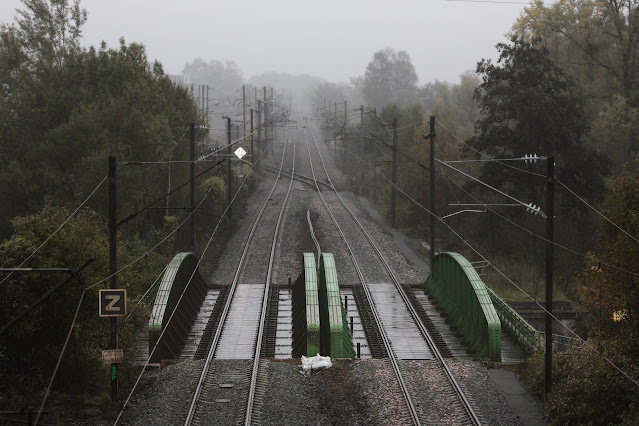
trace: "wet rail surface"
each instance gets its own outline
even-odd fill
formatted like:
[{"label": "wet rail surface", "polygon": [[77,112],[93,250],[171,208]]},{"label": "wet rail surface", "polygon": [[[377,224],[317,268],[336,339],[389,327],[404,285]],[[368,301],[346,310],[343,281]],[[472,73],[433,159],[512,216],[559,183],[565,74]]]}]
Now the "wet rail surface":
[{"label": "wet rail surface", "polygon": [[[431,354],[441,363],[442,371],[456,396],[451,402],[455,405],[459,405],[458,416],[461,422],[468,422],[480,425],[480,421],[447,365],[434,340],[424,325],[394,273],[378,247],[357,218],[348,207],[332,183],[313,132],[312,127],[308,128],[327,180],[332,187],[335,195],[343,207],[348,213],[369,242],[372,250],[376,252],[393,284],[392,294],[389,287],[385,287],[387,297],[391,294],[393,299],[397,296],[403,300],[403,312],[409,312],[413,322],[409,329],[415,329],[415,324],[424,339],[411,340],[409,344],[416,345],[425,344],[429,350],[422,348],[408,352],[407,356],[418,356],[427,357]],[[378,301],[384,301],[380,306],[388,306],[387,299],[378,294],[377,300],[374,292],[368,284],[358,264],[356,256],[338,222],[323,197],[319,185],[315,184],[324,204],[347,247],[361,281],[363,291],[369,304],[381,338],[385,347],[402,393],[406,401],[406,406],[411,423],[418,424],[428,419],[420,419],[420,414],[412,400],[408,387],[403,377],[394,346],[403,346],[404,334],[400,332],[395,333],[400,327],[395,325],[401,324],[402,329],[409,324],[400,320],[406,318],[402,315],[395,315],[393,308],[383,309],[384,315],[377,308]],[[305,133],[313,178],[317,181],[312,165],[313,161],[310,148],[310,144],[305,129]],[[355,226],[351,223],[341,225],[346,228]],[[394,338],[395,344],[391,342],[391,334]],[[395,304],[396,309],[401,305]],[[422,355],[416,355],[418,351]]]},{"label": "wet rail surface", "polygon": [[[269,243],[270,255],[266,258],[264,283],[240,283],[240,278],[245,276],[247,262],[260,262],[266,256],[260,255],[249,260],[249,251],[256,247],[257,252],[263,254],[264,250],[262,238],[256,238],[258,227],[267,208],[274,205],[272,197],[280,183],[280,173],[276,179],[270,193],[255,219],[232,282],[228,291],[229,295],[219,316],[218,323],[208,350],[205,363],[199,380],[184,425],[197,424],[210,424],[216,403],[224,403],[224,399],[216,397],[223,388],[241,388],[241,398],[246,401],[241,417],[248,426],[251,422],[257,389],[261,353],[263,349],[263,338],[270,333],[266,327],[271,287],[270,283],[279,228],[292,186],[294,173],[295,145],[293,140],[292,171],[285,197],[280,204],[279,215],[274,228],[270,226],[261,226],[260,231],[268,230],[272,236]],[[237,372],[238,383],[219,383],[219,374],[215,373],[218,359],[250,359],[247,369]],[[283,169],[288,143],[286,136],[279,171]],[[274,215],[266,215],[267,221],[271,221]]]}]

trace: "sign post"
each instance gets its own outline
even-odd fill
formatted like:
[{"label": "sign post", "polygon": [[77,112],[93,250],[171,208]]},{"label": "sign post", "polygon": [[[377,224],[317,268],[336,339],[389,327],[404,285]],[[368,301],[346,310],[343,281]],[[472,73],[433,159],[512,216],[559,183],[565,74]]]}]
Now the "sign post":
[{"label": "sign post", "polygon": [[[238,148],[238,149],[234,151],[234,153],[240,160],[246,155],[246,151],[241,147]],[[240,178],[244,177],[243,176],[243,163],[240,163]]]},{"label": "sign post", "polygon": [[101,289],[99,292],[99,317],[123,317],[127,315],[126,289]]}]

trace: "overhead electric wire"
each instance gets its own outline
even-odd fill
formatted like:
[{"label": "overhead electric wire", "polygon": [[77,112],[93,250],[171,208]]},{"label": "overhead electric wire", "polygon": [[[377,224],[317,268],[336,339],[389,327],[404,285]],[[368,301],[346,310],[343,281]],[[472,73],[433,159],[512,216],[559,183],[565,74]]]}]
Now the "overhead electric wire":
[{"label": "overhead electric wire", "polygon": [[[206,193],[201,199],[195,209],[188,214],[183,222],[176,227],[160,241],[150,249],[146,252],[115,272],[85,288],[82,293],[78,304],[74,318],[71,325],[67,339],[63,347],[63,350],[58,360],[58,366],[61,360],[68,342],[69,336],[74,328],[77,317],[85,295],[87,291],[105,282],[111,278],[111,277],[116,276],[123,271],[127,269],[144,258],[150,253],[158,247],[186,223],[195,212],[200,206],[212,189],[213,184]],[[207,244],[204,251],[202,257],[208,248],[217,229],[224,215],[228,210],[233,203],[247,179],[248,179],[248,173],[247,175],[231,200],[229,204],[221,216],[212,235]],[[49,388],[45,394],[36,418],[36,424],[41,414],[47,398],[50,387],[53,382],[57,373],[57,367],[55,369],[49,385]],[[108,177],[107,175],[94,190],[91,194],[82,204],[84,204],[90,197]],[[141,374],[145,371],[143,369],[135,385],[137,385],[141,377]],[[121,412],[116,420],[116,424],[122,413],[124,409],[124,406]],[[201,263],[201,258],[197,262],[196,268]],[[189,284],[193,276],[195,272],[194,272],[189,280]],[[175,309],[173,313],[169,319],[169,323],[175,311]],[[150,356],[145,366],[149,364]],[[167,329],[165,328],[160,336],[161,337],[164,332]],[[180,301],[184,293],[184,291],[180,297]],[[81,208],[81,205],[74,213]],[[65,223],[69,220],[71,216],[65,222]],[[132,389],[130,396],[130,397],[133,391]],[[176,308],[178,306],[176,303]]]},{"label": "overhead electric wire", "polygon": [[[440,160],[435,157],[435,161],[447,167],[484,186],[512,200],[524,207],[528,207],[529,205],[504,192],[476,178]],[[545,218],[547,217],[542,211],[538,212]]]},{"label": "overhead electric wire", "polygon": [[117,165],[147,165],[170,164],[186,164],[204,162],[213,162],[216,160],[209,160],[197,159],[192,161],[190,160],[177,160],[155,161],[127,161],[117,162]]},{"label": "overhead electric wire", "polygon": [[283,118],[285,111],[282,110],[285,108],[281,108],[278,112],[274,113],[272,117],[269,117],[269,121],[261,124],[263,126],[256,126],[253,132],[246,135],[230,143],[219,148],[215,151],[199,158],[202,160],[217,153],[246,139],[255,134],[262,128],[266,128],[270,125],[275,125],[277,118]]},{"label": "overhead electric wire", "polygon": [[[167,239],[189,220],[190,216],[196,211],[194,209],[186,218],[186,219],[152,248],[145,253],[114,273],[99,281],[83,289],[80,299],[77,306],[75,315],[70,327],[65,343],[57,361],[57,365],[50,380],[49,386],[44,396],[36,418],[35,424],[36,424],[47,400],[50,388],[57,374],[57,369],[65,352],[68,341],[77,320],[78,314],[85,296],[86,292],[98,285],[105,282],[144,258]],[[213,184],[201,199],[197,207],[198,208],[212,189]]]},{"label": "overhead electric wire", "polygon": [[[117,275],[131,266],[144,258],[163,243],[190,219],[190,218],[199,208],[205,197],[203,197],[193,211],[190,212],[185,218],[183,222],[182,222],[167,235],[155,245],[150,249],[143,254],[133,260],[128,264],[118,270],[114,273],[102,279],[97,281],[87,288],[88,290],[94,287],[107,281],[112,277]],[[231,201],[235,200],[237,193],[236,194]]]},{"label": "overhead electric wire", "polygon": [[[44,245],[66,225],[69,221],[87,202],[95,193],[107,179],[109,176],[105,176],[79,206],[67,217],[63,223],[59,225],[57,229],[44,240],[32,253],[17,266],[18,269],[23,265],[37,253]],[[0,283],[1,284],[13,274],[9,273],[6,277],[4,277]]]},{"label": "overhead electric wire", "polygon": [[[587,202],[557,178],[554,179],[563,187],[588,207],[611,224],[639,244],[639,239],[636,238],[623,229]],[[474,151],[486,157],[490,160],[495,161],[503,165],[522,172],[545,178],[545,175],[536,173],[509,165],[501,162],[502,160],[493,158],[489,155],[481,152],[465,142],[451,131],[438,120],[436,121],[455,138]]]},{"label": "overhead electric wire", "polygon": [[[368,135],[356,129],[349,126],[342,126],[355,134],[368,139],[374,142],[378,142],[382,144],[391,149],[394,149],[396,152],[410,160],[410,162],[414,163],[424,170],[429,170],[428,166],[425,165],[415,160],[414,158],[398,149],[395,148],[390,144],[384,141],[376,136],[372,133],[368,134]],[[378,143],[375,144],[378,145]]]},{"label": "overhead electric wire", "polygon": [[463,140],[445,126],[440,120],[436,119],[436,122],[440,125],[452,136],[464,145],[473,151],[480,155],[488,158],[489,159],[494,160],[498,163],[503,165],[506,167],[525,173],[544,178],[546,177],[545,175],[527,170],[516,167],[499,161],[495,159],[489,155],[480,151]]},{"label": "overhead electric wire", "polygon": [[[475,197],[464,189],[459,184],[449,177],[447,176],[450,181],[456,185],[459,189],[489,211],[512,225],[533,236],[547,243],[552,243],[548,239],[529,230],[520,225],[490,208],[488,204],[482,203]],[[639,276],[639,273],[630,271],[626,269],[618,267],[602,261],[594,257],[582,253],[553,241],[552,244],[557,247],[567,251],[573,254],[592,261],[604,266],[632,275]]]},{"label": "overhead electric wire", "polygon": [[210,167],[201,172],[192,179],[190,179],[162,196],[147,204],[147,205],[133,213],[130,214],[116,224],[116,227],[122,224],[126,223],[136,217],[140,213],[144,211],[148,208],[159,202],[198,178],[224,162],[228,160],[220,160]]},{"label": "overhead electric wire", "polygon": [[[166,325],[157,339],[157,342],[150,353],[148,358],[129,394],[118,414],[118,415],[113,425],[117,425],[139,383],[156,349],[160,343],[163,336],[175,314],[180,303],[193,278],[194,275],[209,247],[224,217],[241,191],[249,177],[248,172],[220,217],[193,271],[172,312],[167,321]],[[254,164],[258,163],[268,150],[266,148],[257,159]],[[251,165],[251,169],[253,169],[253,165]],[[209,192],[213,187],[212,185]]]},{"label": "overhead electric wire", "polygon": [[639,240],[633,236],[623,229],[602,213],[592,206],[581,197],[563,183],[559,179],[555,178],[558,183],[567,190],[574,196],[604,219],[639,244]]},{"label": "overhead electric wire", "polygon": [[[507,276],[476,249],[440,217],[436,215],[427,208],[422,205],[387,178],[383,173],[379,172],[382,177],[416,205],[420,207],[440,222],[447,228],[484,261],[488,262],[495,271],[535,303],[545,312],[551,316],[554,320],[559,322],[559,319],[555,315],[550,312],[533,297],[530,295]],[[586,346],[600,356],[614,368],[639,388],[639,382],[630,376],[607,357],[600,352],[577,334],[574,330],[566,326],[563,326]],[[371,167],[373,166],[368,163],[363,162]]]}]

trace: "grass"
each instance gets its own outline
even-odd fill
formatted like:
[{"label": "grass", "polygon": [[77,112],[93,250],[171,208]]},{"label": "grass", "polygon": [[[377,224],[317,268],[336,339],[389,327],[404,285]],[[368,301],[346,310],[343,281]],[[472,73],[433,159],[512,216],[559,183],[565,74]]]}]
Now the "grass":
[{"label": "grass", "polygon": [[[486,268],[486,275],[481,277],[485,284],[490,288],[501,298],[506,301],[531,301],[530,296],[539,301],[545,301],[545,277],[541,274],[537,275],[533,278],[532,274],[526,275],[521,273],[522,268],[517,265],[507,265],[499,269],[516,284],[516,286],[501,275],[493,268]],[[553,301],[560,302],[574,302],[555,284],[553,288]]]}]

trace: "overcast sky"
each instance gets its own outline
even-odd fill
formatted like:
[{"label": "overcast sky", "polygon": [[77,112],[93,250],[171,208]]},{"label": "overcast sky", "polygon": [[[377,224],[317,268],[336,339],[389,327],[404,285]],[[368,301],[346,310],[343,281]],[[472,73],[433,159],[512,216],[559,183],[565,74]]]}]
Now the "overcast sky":
[{"label": "overcast sky", "polygon": [[[504,36],[526,5],[522,3],[467,2],[438,0],[397,0],[391,1],[369,0],[224,0],[83,0],[81,4],[89,13],[84,30],[84,44],[97,46],[103,39],[111,47],[116,47],[121,36],[129,43],[134,41],[145,44],[149,58],[159,60],[168,74],[180,74],[185,63],[199,57],[205,59],[234,60],[247,78],[266,71],[272,71],[319,76],[335,82],[348,81],[350,77],[362,75],[374,52],[387,46],[409,52],[421,84],[437,79],[455,82],[464,71],[473,69],[481,58],[496,58],[495,44],[507,40]],[[21,0],[0,0],[0,20],[12,23],[16,8],[22,8]]]}]

